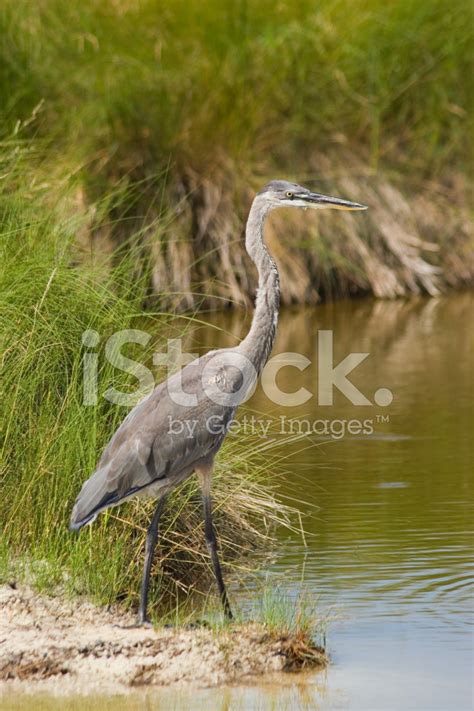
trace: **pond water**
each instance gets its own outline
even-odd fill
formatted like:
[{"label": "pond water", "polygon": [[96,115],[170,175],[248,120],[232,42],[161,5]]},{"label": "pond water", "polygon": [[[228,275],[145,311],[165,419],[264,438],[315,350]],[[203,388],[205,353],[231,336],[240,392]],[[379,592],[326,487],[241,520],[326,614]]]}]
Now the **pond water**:
[{"label": "pond water", "polygon": [[[313,675],[317,691],[314,701],[321,708],[368,709],[468,709],[472,704],[474,543],[472,435],[473,427],[472,335],[474,294],[464,293],[444,298],[392,302],[350,301],[282,313],[274,353],[299,352],[312,361],[303,372],[289,366],[281,370],[276,382],[283,392],[293,392],[304,386],[314,397],[296,407],[275,406],[260,387],[248,405],[258,411],[318,424],[315,431],[324,432],[323,420],[336,421],[333,430],[338,435],[343,420],[372,420],[373,434],[348,434],[340,439],[320,434],[312,437],[313,447],[299,441],[286,464],[286,494],[296,497],[308,535],[306,548],[299,537],[282,532],[280,555],[268,573],[291,594],[297,594],[302,584],[319,598],[319,607],[338,618],[329,624],[327,642],[333,663],[324,676]],[[378,388],[389,388],[394,397],[390,406],[356,406],[335,390],[333,407],[318,404],[318,333],[321,329],[333,331],[334,366],[352,351],[371,354],[347,376],[372,403]],[[214,334],[215,345],[230,345],[242,334],[241,317],[222,314],[212,320],[229,335]],[[211,329],[204,329],[207,343],[213,342]],[[306,675],[305,695],[310,693],[311,682]]]},{"label": "pond water", "polygon": [[[371,420],[372,434],[348,433],[341,439],[319,432],[304,443],[282,444],[287,455],[284,493],[297,499],[307,533],[306,548],[300,536],[281,531],[279,555],[265,573],[290,595],[297,596],[302,586],[318,599],[318,609],[334,618],[328,626],[327,645],[333,662],[325,672],[279,677],[259,685],[187,692],[159,692],[128,698],[58,701],[37,699],[36,709],[52,709],[182,709],[349,709],[381,711],[406,708],[463,711],[472,708],[473,622],[473,461],[472,322],[474,294],[463,293],[445,298],[393,302],[353,301],[282,312],[275,352],[303,353],[311,362],[304,371],[285,366],[276,379],[282,391],[291,392],[303,386],[314,395],[308,401],[293,408],[272,403],[260,387],[248,405],[261,413],[309,420]],[[369,352],[369,356],[349,374],[350,379],[371,403],[379,387],[393,392],[392,404],[356,406],[336,390],[332,406],[318,404],[318,333],[321,329],[333,331],[334,365],[351,352]],[[235,344],[247,327],[241,313],[210,315],[209,322],[223,330],[205,326],[190,334],[190,343],[206,343],[208,347]],[[246,605],[245,595],[238,604]]]}]

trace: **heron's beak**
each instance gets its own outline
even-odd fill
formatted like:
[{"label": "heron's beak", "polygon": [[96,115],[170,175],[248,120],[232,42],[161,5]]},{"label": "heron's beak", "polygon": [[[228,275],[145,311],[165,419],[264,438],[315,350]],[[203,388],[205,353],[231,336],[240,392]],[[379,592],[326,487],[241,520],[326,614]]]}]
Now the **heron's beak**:
[{"label": "heron's beak", "polygon": [[364,210],[369,209],[365,205],[349,201],[339,198],[324,195],[316,193],[302,193],[299,195],[295,196],[307,203],[309,208],[326,208],[342,210]]}]

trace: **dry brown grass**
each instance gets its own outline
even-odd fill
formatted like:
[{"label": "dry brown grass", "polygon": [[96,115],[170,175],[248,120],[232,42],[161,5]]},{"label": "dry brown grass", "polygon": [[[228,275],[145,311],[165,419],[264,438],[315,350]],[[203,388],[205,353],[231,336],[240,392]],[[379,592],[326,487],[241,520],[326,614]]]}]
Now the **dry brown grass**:
[{"label": "dry brown grass", "polygon": [[[474,280],[473,224],[468,207],[468,181],[460,175],[450,176],[443,180],[417,185],[386,173],[371,174],[364,161],[353,155],[348,158],[316,156],[308,162],[308,175],[300,181],[320,190],[360,201],[371,208],[364,214],[332,211],[318,213],[286,210],[272,214],[267,227],[267,241],[280,266],[283,303],[315,303],[321,300],[364,294],[389,299],[425,293],[431,295],[472,284]],[[250,304],[256,287],[256,274],[244,251],[243,236],[246,214],[256,189],[273,175],[258,178],[242,175],[236,180],[237,167],[224,162],[211,176],[201,176],[190,170],[170,184],[166,198],[169,206],[168,224],[164,233],[151,228],[142,237],[151,261],[151,287],[163,305],[180,310],[203,305],[219,310],[227,302]],[[317,179],[318,174],[328,177],[323,181]]]}]

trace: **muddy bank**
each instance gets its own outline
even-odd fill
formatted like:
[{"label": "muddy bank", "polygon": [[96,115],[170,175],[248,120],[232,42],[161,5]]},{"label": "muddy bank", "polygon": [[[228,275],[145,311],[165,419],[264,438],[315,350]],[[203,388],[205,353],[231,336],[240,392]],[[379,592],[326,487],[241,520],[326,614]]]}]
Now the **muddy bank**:
[{"label": "muddy bank", "polygon": [[122,611],[98,608],[87,602],[66,601],[41,595],[26,587],[15,588],[7,585],[0,587],[0,693],[19,691],[45,691],[55,694],[99,693],[125,693],[130,690],[146,686],[192,685],[203,687],[227,683],[258,675],[325,664],[327,660],[322,650],[307,645],[305,641],[267,633],[263,627],[255,625],[236,625],[218,632],[205,628],[191,629],[148,629],[127,627],[134,623],[134,617]]}]

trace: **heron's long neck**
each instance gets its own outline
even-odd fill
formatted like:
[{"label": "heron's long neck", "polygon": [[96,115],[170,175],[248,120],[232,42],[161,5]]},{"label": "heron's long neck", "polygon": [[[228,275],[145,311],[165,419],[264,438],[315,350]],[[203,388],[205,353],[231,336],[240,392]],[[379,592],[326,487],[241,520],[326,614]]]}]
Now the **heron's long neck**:
[{"label": "heron's long neck", "polygon": [[258,373],[260,373],[268,359],[275,339],[280,301],[280,287],[278,270],[264,243],[263,235],[264,221],[271,207],[263,199],[257,196],[253,203],[249,216],[246,229],[246,248],[249,255],[257,267],[259,279],[254,315],[249,333],[241,343],[239,350],[251,360]]}]

